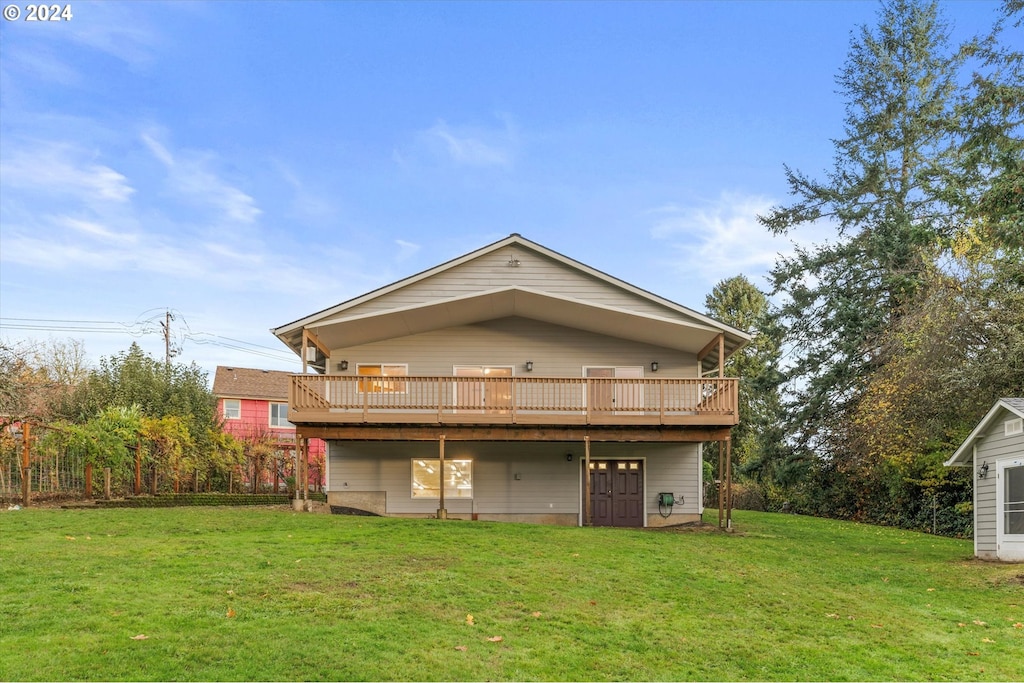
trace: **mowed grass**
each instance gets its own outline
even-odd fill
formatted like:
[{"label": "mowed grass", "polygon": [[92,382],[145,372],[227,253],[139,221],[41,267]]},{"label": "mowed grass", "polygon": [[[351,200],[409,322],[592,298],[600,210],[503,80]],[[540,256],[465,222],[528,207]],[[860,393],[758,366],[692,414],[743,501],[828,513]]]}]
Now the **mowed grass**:
[{"label": "mowed grass", "polygon": [[0,680],[1024,680],[1024,566],[973,561],[971,542],[815,518],[736,512],[736,532],[558,528],[531,525],[310,515],[275,509],[144,509],[0,511]]}]

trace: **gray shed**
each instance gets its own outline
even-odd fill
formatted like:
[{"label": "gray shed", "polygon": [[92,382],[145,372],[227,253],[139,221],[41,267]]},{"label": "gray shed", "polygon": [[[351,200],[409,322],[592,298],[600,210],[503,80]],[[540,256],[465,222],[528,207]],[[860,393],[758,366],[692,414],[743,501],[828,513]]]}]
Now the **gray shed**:
[{"label": "gray shed", "polygon": [[975,554],[978,558],[1011,561],[1024,561],[1024,398],[1003,398],[998,400],[945,465],[971,467],[974,474],[974,538]]}]

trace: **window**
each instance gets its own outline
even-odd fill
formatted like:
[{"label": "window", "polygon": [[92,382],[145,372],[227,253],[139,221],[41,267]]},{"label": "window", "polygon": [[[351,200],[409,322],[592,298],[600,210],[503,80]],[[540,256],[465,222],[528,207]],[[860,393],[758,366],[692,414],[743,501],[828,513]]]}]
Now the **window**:
[{"label": "window", "polygon": [[1004,496],[1004,533],[1012,535],[1024,535],[1024,465],[1015,467],[1007,467],[1003,470],[1005,483]]},{"label": "window", "polygon": [[224,419],[240,419],[241,415],[240,400],[236,399],[223,399],[223,415]]},{"label": "window", "polygon": [[1024,433],[1024,419],[1019,418],[1004,422],[1004,435],[1008,436]]},{"label": "window", "polygon": [[[357,375],[367,377],[387,377],[408,376],[408,366],[404,364],[358,364],[357,369]],[[359,380],[359,393],[406,393],[406,382],[392,380],[378,379]]]},{"label": "window", "polygon": [[[439,459],[413,459],[412,464],[412,498],[440,499],[440,492]],[[444,469],[444,494],[446,499],[467,498],[473,498],[472,460],[445,460]]]},{"label": "window", "polygon": [[287,420],[288,412],[288,405],[285,403],[270,403],[270,427],[292,427],[293,425]]}]

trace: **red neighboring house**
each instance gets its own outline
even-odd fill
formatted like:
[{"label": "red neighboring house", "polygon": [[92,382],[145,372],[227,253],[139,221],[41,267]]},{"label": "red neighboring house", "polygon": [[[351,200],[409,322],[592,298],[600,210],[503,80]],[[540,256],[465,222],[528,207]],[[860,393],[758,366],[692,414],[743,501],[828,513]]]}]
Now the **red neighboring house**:
[{"label": "red neighboring house", "polygon": [[[223,430],[241,440],[251,441],[270,437],[282,451],[287,451],[287,460],[293,464],[296,428],[288,419],[288,391],[291,373],[280,371],[217,366],[212,391],[217,399],[217,411],[223,422]],[[325,444],[321,439],[310,439],[308,446],[310,488],[321,491],[323,483]]]}]

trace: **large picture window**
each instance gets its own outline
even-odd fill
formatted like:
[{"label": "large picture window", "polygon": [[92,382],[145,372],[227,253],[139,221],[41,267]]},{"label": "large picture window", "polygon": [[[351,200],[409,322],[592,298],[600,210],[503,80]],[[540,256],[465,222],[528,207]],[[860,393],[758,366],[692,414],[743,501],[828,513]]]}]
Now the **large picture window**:
[{"label": "large picture window", "polygon": [[357,373],[360,377],[373,377],[378,379],[360,379],[359,384],[359,393],[406,393],[406,382],[387,378],[408,376],[408,366],[404,364],[358,364]]},{"label": "large picture window", "polygon": [[[412,498],[418,498],[439,499],[442,478],[440,472],[440,459],[412,459]],[[444,465],[444,492],[446,499],[467,498],[473,498],[473,486],[472,461],[467,459],[458,459],[450,460],[446,459]]]}]

